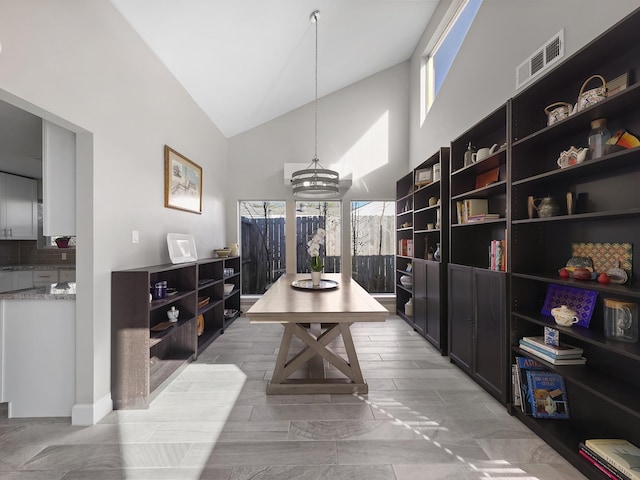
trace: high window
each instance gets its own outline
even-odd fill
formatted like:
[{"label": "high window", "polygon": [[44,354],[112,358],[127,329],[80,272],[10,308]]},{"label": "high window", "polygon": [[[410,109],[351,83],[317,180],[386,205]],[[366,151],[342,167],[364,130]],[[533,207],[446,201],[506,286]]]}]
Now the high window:
[{"label": "high window", "polygon": [[298,273],[310,273],[310,256],[307,249],[308,243],[314,236],[319,228],[324,229],[326,233],[324,245],[320,246],[320,256],[324,266],[324,273],[339,273],[341,269],[341,201],[296,201],[296,264]]},{"label": "high window", "polygon": [[395,276],[394,265],[395,241],[395,205],[393,201],[371,201],[357,202],[353,201],[351,205],[351,230],[350,235],[352,270],[352,277],[366,290],[370,293],[393,293]]},{"label": "high window", "polygon": [[239,201],[240,215],[242,285],[242,294],[261,294],[285,272],[286,266],[285,234],[286,206],[285,201]]},{"label": "high window", "polygon": [[420,74],[421,96],[421,125],[425,119],[463,42],[466,35],[481,4],[482,0],[466,0],[459,2],[458,6],[449,17],[444,20],[442,27],[427,47],[426,53],[423,57]]}]

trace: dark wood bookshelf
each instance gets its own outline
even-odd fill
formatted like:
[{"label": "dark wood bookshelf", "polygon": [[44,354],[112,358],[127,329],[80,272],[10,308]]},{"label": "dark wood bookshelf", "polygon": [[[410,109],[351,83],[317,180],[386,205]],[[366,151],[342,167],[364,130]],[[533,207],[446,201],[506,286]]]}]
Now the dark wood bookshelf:
[{"label": "dark wood bookshelf", "polygon": [[[604,298],[612,298],[640,304],[640,256],[633,256],[631,279],[624,285],[609,284],[560,278],[558,272],[572,255],[571,243],[629,243],[640,246],[640,204],[637,199],[640,182],[640,148],[613,151],[597,159],[586,159],[583,163],[564,168],[557,166],[558,155],[571,146],[586,147],[591,121],[604,117],[612,135],[623,129],[640,136],[640,84],[637,80],[640,67],[640,40],[635,33],[640,27],[640,8],[558,65],[511,100],[512,133],[510,140],[510,183],[509,254],[510,276],[509,335],[510,356],[525,356],[534,359],[565,378],[571,418],[567,421],[536,419],[523,414],[519,408],[512,408],[514,414],[590,479],[606,478],[578,454],[579,443],[591,438],[623,438],[640,445],[640,345],[614,341],[604,335]],[[556,325],[552,317],[542,314],[541,310],[550,284],[591,290],[598,294],[588,326],[563,327]],[[545,106],[563,99],[575,99],[583,82],[596,72],[609,81],[627,72],[629,80],[627,88],[555,124],[547,125]],[[555,366],[517,347],[522,336],[543,335],[545,326],[557,329],[563,342],[583,348],[586,365]],[[528,215],[526,199],[530,197],[552,196],[558,201],[561,210],[557,216],[542,218]],[[576,196],[576,213],[568,214],[564,198],[568,191]]]},{"label": "dark wood bookshelf", "polygon": [[[446,265],[448,261],[447,247],[449,231],[448,226],[449,210],[449,148],[443,147],[411,171],[396,182],[396,242],[405,239],[413,241],[413,253],[409,256],[396,254],[396,311],[412,328],[423,336],[443,354],[447,354],[447,336]],[[417,172],[423,170],[432,170],[435,164],[440,164],[440,179],[432,175],[431,181],[425,185],[416,185]],[[404,287],[399,280],[402,275],[411,275],[413,280],[412,288]],[[436,244],[440,244],[440,261],[429,259],[429,254],[436,250]],[[411,298],[413,305],[413,315],[405,315],[405,305]],[[412,264],[411,272],[406,271],[408,263]],[[429,204],[432,198],[438,199],[436,204]],[[409,227],[402,225],[409,222]]]},{"label": "dark wood bookshelf", "polygon": [[[128,409],[147,408],[157,392],[172,380],[182,369],[227,328],[240,314],[240,257],[204,259],[184,264],[169,264],[112,272],[111,286],[112,384],[112,397],[115,409]],[[158,281],[167,281],[167,288],[175,288],[177,293],[158,299],[150,299],[150,287]],[[168,321],[167,312],[172,306],[180,311],[178,321],[163,330],[157,331],[151,330],[154,326]],[[205,328],[201,336],[197,336],[197,322],[200,315],[205,319]],[[231,283],[235,285],[230,295],[224,295],[223,283]],[[210,297],[209,303],[198,308],[198,297]],[[224,276],[224,268],[234,268],[234,274]],[[224,315],[225,309],[232,309],[237,313],[228,317]]]}]

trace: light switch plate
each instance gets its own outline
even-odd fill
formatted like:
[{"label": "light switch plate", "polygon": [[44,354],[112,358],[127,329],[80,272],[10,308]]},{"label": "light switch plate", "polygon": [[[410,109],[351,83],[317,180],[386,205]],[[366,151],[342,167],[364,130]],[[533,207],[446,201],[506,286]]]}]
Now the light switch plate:
[{"label": "light switch plate", "polygon": [[138,244],[139,242],[139,231],[135,230],[133,230],[132,233],[132,243],[134,244]]}]

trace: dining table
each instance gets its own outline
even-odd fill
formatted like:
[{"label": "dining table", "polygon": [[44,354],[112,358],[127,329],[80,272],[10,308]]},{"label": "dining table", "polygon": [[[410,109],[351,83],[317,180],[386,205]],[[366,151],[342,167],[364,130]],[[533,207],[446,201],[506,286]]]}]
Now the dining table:
[{"label": "dining table", "polygon": [[348,275],[324,273],[319,285],[313,285],[309,274],[286,274],[281,276],[245,314],[252,324],[280,323],[284,328],[272,377],[266,388],[266,394],[320,394],[333,393],[337,394],[368,393],[368,387],[361,370],[350,327],[357,322],[384,322],[390,312]]}]

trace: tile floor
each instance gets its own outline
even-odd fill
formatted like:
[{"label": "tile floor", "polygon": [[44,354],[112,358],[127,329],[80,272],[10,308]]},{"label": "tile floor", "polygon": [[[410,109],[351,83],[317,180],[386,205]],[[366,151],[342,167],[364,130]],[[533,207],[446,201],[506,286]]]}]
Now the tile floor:
[{"label": "tile floor", "polygon": [[353,325],[353,334],[363,371],[370,387],[368,396],[336,395],[267,396],[264,389],[274,365],[282,327],[278,325],[251,325],[246,318],[240,318],[157,397],[148,410],[113,411],[100,424],[90,427],[71,427],[67,419],[6,419],[6,409],[0,413],[0,477],[4,480],[264,480],[268,479],[385,480],[495,479],[510,480],[576,480],[584,477],[516,419],[400,319],[392,316],[386,323]]}]

